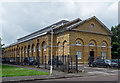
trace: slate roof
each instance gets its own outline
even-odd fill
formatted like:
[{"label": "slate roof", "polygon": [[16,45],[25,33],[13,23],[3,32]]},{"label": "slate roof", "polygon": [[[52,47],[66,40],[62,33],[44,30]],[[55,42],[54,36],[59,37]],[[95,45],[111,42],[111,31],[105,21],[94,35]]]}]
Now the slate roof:
[{"label": "slate roof", "polygon": [[50,31],[52,26],[54,25],[58,26],[65,25],[63,24],[70,22],[66,20],[62,20],[49,26],[35,32],[23,37],[18,39],[18,43],[26,41],[39,36],[47,34],[47,32],[49,32]]}]

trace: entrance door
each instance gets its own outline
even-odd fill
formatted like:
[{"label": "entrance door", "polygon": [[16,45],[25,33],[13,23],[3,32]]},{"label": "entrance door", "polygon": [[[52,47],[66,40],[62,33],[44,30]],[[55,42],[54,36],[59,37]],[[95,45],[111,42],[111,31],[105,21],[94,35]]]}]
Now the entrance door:
[{"label": "entrance door", "polygon": [[94,60],[94,51],[90,51],[90,56],[92,60],[93,63]]}]

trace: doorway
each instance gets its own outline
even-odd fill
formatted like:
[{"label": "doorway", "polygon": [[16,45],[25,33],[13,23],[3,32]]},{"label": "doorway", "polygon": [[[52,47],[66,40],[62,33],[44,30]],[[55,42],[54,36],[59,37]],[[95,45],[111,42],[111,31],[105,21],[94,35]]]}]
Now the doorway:
[{"label": "doorway", "polygon": [[92,60],[93,63],[94,60],[94,51],[90,51],[90,56]]}]

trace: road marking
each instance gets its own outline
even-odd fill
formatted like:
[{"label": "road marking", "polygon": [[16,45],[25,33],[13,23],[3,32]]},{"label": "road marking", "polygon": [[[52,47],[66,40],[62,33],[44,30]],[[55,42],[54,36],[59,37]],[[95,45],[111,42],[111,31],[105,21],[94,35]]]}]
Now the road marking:
[{"label": "road marking", "polygon": [[91,74],[95,73],[93,74],[99,74],[110,75],[116,75],[116,73],[110,73],[98,71],[92,71],[94,72],[87,72],[89,73],[93,73]]}]

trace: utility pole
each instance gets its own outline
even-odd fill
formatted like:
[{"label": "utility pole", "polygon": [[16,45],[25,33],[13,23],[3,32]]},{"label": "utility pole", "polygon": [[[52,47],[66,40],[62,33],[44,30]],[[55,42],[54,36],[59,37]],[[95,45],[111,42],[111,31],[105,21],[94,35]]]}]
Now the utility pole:
[{"label": "utility pole", "polygon": [[50,71],[50,75],[52,75],[52,67],[53,69],[52,64],[53,50],[53,28],[57,26],[53,25],[51,28],[51,62]]}]

